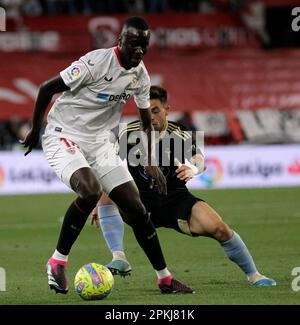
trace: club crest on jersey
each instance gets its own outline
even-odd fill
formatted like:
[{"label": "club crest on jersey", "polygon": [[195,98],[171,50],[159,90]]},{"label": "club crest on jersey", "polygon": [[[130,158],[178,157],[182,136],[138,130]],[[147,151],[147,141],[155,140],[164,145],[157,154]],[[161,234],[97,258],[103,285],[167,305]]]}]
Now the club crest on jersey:
[{"label": "club crest on jersey", "polygon": [[130,87],[125,88],[127,89],[125,90],[132,91],[136,90],[137,83],[137,79],[138,78],[134,77],[129,86]]},{"label": "club crest on jersey", "polygon": [[133,89],[135,89],[137,84],[137,78],[134,78],[131,83],[130,87]]}]

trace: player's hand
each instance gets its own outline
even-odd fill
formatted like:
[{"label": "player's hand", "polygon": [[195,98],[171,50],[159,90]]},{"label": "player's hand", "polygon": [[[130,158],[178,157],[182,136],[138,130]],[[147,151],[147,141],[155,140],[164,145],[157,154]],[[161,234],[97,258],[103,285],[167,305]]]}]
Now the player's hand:
[{"label": "player's hand", "polygon": [[26,155],[25,156],[31,152],[33,148],[37,147],[39,140],[40,130],[37,130],[33,128],[31,128],[28,132],[23,140],[19,140],[20,143],[24,145],[24,148],[28,148],[24,155]]},{"label": "player's hand", "polygon": [[[192,167],[182,164],[176,157],[174,162],[177,167],[176,171],[175,171],[177,175],[177,178],[186,182],[192,179],[194,176],[199,174],[199,169],[196,166],[192,165],[190,166]],[[201,166],[201,171],[200,173],[203,173],[207,168],[204,164],[202,168]]]},{"label": "player's hand", "polygon": [[97,227],[95,228],[100,228],[100,225],[98,215],[98,206],[96,206],[93,210],[90,217],[91,219],[91,225],[95,225]]},{"label": "player's hand", "polygon": [[191,168],[183,164],[180,164],[176,170],[177,178],[179,178],[181,180],[186,182],[192,179],[194,175],[194,174]]},{"label": "player's hand", "polygon": [[167,195],[167,184],[166,179],[159,167],[155,166],[146,166],[145,169],[147,175],[150,176],[151,180],[150,181],[150,189],[153,189],[156,184],[158,191],[158,192]]}]

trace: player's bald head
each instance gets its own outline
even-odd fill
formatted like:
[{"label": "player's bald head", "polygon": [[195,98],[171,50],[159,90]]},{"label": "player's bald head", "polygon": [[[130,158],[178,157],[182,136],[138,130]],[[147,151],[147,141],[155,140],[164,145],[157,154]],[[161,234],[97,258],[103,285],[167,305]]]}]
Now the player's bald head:
[{"label": "player's bald head", "polygon": [[141,38],[139,39],[149,40],[150,36],[150,32],[148,23],[142,18],[140,17],[129,17],[125,22],[122,29],[120,36],[120,38],[132,37]]},{"label": "player's bald head", "polygon": [[147,52],[149,44],[150,34],[149,26],[145,20],[139,17],[131,17],[125,21],[119,39],[118,47],[122,64],[126,69],[138,66],[144,56]]},{"label": "player's bald head", "polygon": [[146,37],[149,33],[150,35],[149,27],[147,23],[143,18],[139,17],[129,17],[125,22],[122,29],[121,34],[125,34],[125,33],[137,31],[142,32]]}]

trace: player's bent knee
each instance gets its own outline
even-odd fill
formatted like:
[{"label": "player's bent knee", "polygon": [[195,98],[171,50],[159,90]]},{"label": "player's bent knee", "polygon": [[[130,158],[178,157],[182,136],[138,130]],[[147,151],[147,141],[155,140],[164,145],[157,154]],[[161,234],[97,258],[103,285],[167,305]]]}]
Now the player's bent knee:
[{"label": "player's bent knee", "polygon": [[102,193],[100,185],[97,179],[94,174],[91,170],[90,168],[82,168],[78,170],[71,176],[70,183],[73,190],[78,194],[80,198],[90,205],[96,205],[100,198]]},{"label": "player's bent knee", "polygon": [[85,184],[81,184],[83,185],[79,186],[77,193],[83,200],[89,202],[90,204],[94,204],[95,207],[100,198],[102,193],[101,190],[100,185],[96,184],[95,185]]},{"label": "player's bent knee", "polygon": [[212,234],[215,239],[219,241],[225,241],[229,240],[232,236],[232,230],[229,228],[230,227],[223,222],[218,222],[215,227],[214,231]]},{"label": "player's bent knee", "polygon": [[101,191],[99,192],[87,192],[82,195],[80,195],[81,199],[83,199],[87,204],[92,206],[96,206],[97,203],[101,196]]}]

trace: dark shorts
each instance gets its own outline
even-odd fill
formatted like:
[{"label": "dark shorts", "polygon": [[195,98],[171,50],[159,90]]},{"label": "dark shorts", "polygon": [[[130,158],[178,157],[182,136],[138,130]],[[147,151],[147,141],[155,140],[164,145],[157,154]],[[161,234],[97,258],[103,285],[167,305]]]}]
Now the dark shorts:
[{"label": "dark shorts", "polygon": [[150,192],[141,193],[141,197],[142,201],[149,212],[151,212],[151,219],[153,223],[156,228],[163,227],[170,228],[174,229],[179,232],[188,234],[187,223],[190,217],[192,208],[196,202],[204,200],[196,197],[186,190],[177,190],[175,191],[170,191],[167,196],[159,195],[154,195]]}]

